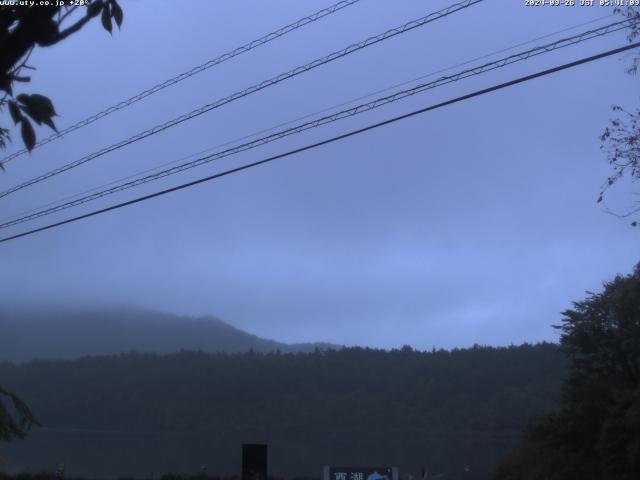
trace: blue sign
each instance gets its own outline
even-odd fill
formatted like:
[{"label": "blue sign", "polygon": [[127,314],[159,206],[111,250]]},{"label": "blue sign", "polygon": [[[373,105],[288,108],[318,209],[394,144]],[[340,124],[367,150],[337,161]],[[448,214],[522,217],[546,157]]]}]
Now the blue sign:
[{"label": "blue sign", "polygon": [[329,467],[329,478],[324,480],[395,480],[392,467],[373,468],[365,467]]}]

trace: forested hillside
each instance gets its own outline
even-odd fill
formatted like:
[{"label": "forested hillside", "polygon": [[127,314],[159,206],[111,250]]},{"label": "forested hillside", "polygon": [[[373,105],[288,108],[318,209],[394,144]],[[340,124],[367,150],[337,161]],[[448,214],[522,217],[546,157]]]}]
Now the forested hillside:
[{"label": "forested hillside", "polygon": [[[154,459],[163,448],[171,449],[172,463],[164,455],[164,471],[195,468],[196,463],[217,463],[222,474],[233,469],[238,455],[229,453],[220,458],[221,452],[236,452],[240,441],[253,440],[267,441],[274,447],[274,473],[295,474],[317,474],[324,463],[389,463],[417,471],[424,464],[453,473],[472,463],[474,473],[467,478],[479,478],[490,471],[498,457],[517,444],[526,417],[556,405],[565,364],[553,343],[503,348],[478,347],[449,351],[416,352],[407,347],[392,351],[353,348],[304,354],[211,354],[186,351],[169,355],[129,353],[117,356],[84,358],[76,361],[36,361],[21,365],[0,363],[0,374],[3,384],[26,399],[45,429],[33,433],[24,443],[13,446],[9,453],[22,468],[34,468],[54,460],[51,445],[55,444],[70,464],[86,461],[92,454],[86,451],[91,440],[79,442],[68,435],[73,432],[103,432],[100,461],[105,462],[105,455],[117,456],[118,448],[125,444],[136,453],[136,466],[147,461],[149,470],[158,470]],[[110,464],[116,474],[130,474],[121,455]],[[131,438],[141,435],[155,435],[153,455],[148,440],[130,445]],[[182,441],[157,441],[157,435],[182,435]],[[294,460],[290,454],[293,449],[300,449]],[[278,456],[287,454],[287,459],[279,463]],[[39,451],[39,442],[49,446]]]}]

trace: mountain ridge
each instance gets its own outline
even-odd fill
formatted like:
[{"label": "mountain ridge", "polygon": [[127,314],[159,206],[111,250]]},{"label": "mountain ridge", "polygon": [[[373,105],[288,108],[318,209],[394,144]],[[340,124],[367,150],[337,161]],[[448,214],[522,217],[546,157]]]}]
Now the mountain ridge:
[{"label": "mountain ridge", "polygon": [[233,326],[214,316],[184,316],[131,306],[73,307],[35,307],[5,308],[0,311],[0,361],[25,362],[35,359],[60,360],[70,360],[86,356],[110,355],[132,351],[167,354],[185,350],[197,350],[208,352],[238,353],[251,351],[265,353],[279,350],[284,353],[297,352],[311,352],[316,349],[343,348],[336,345],[320,342],[290,344],[260,337]]}]

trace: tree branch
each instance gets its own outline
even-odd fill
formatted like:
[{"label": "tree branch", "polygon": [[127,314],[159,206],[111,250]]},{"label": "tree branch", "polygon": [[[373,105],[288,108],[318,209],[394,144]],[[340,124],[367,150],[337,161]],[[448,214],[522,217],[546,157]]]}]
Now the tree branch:
[{"label": "tree branch", "polygon": [[70,35],[77,32],[82,29],[82,27],[92,19],[89,15],[85,15],[82,19],[79,20],[74,24],[61,32],[55,37],[50,41],[52,42],[42,46],[50,46],[64,39]]},{"label": "tree branch", "polygon": [[63,14],[61,16],[58,22],[59,27],[65,19],[79,7],[76,4],[75,6],[69,7],[67,11]]}]

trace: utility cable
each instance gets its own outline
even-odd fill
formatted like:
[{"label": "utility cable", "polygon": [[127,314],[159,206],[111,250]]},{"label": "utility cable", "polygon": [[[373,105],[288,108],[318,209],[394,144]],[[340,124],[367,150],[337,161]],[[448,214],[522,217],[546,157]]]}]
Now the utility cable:
[{"label": "utility cable", "polygon": [[[230,51],[169,79],[155,85],[131,97],[59,131],[37,142],[34,148],[44,145],[62,137],[66,134],[77,130],[120,110],[125,108],[151,95],[235,57],[248,52],[262,45],[266,44],[291,32],[332,14],[356,3],[361,0],[342,0],[315,13],[302,18],[292,23]],[[0,166],[28,152],[26,147],[0,160]]]},{"label": "utility cable", "polygon": [[513,50],[518,47],[526,45],[584,26],[595,23],[601,20],[615,16],[615,14],[609,14],[556,31],[504,48],[488,53],[478,57],[425,74],[403,82],[388,86],[383,88],[322,109],[254,132],[207,148],[199,151],[117,179],[47,203],[0,219],[0,223],[49,207],[116,184],[166,167],[220,148],[240,142],[277,129],[336,109],[374,96],[415,82],[438,74],[488,58],[498,54]]},{"label": "utility cable", "polygon": [[199,151],[126,176],[111,181],[47,203],[43,205],[19,212],[0,219],[0,223],[27,215],[31,213],[99,190],[178,163],[229,145],[237,143],[277,129],[354,103],[394,89],[414,83],[419,80],[431,77],[441,73],[485,59],[501,53],[551,37],[615,16],[615,14],[609,14],[556,31],[485,54],[481,56],[422,75],[357,97],[304,115],[242,136],[207,148]]},{"label": "utility cable", "polygon": [[18,218],[0,223],[0,229],[13,226],[96,200],[105,196],[113,194],[151,182],[210,162],[246,151],[301,132],[366,112],[428,90],[510,65],[533,57],[621,30],[629,26],[629,20],[622,20],[603,27],[585,32],[497,60],[447,76],[442,77],[434,81],[416,86],[333,114],[280,131],[228,149],[145,176],[76,199],[65,203],[40,210]]},{"label": "utility cable", "polygon": [[281,82],[365,48],[432,22],[467,8],[485,0],[465,0],[441,10],[411,21],[355,44],[299,67],[271,78],[260,83],[204,106],[114,144],[109,146],[62,166],[10,188],[0,193],[1,198],[79,166],[108,153],[121,148],[215,109],[224,105]]},{"label": "utility cable", "polygon": [[640,46],[640,41],[617,48],[538,72],[480,90],[398,116],[311,144],[260,160],[173,187],[81,215],[0,239],[0,243],[23,237],[64,225],[141,202],[187,188],[283,158],[299,153],[310,150],[354,136],[384,126],[421,114],[502,89],[594,61],[636,48]]}]

